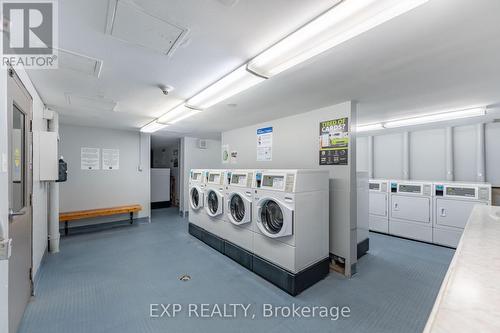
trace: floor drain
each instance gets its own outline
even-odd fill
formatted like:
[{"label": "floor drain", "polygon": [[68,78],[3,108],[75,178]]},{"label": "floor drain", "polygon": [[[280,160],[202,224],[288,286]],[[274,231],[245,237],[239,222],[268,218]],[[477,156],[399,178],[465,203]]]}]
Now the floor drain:
[{"label": "floor drain", "polygon": [[182,275],[179,279],[181,281],[187,281],[191,280],[191,277],[190,276],[185,274],[186,275]]}]

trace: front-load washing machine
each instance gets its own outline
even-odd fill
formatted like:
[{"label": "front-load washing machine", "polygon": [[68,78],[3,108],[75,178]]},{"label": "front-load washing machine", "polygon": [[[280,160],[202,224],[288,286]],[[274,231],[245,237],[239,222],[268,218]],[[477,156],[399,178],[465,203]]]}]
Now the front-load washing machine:
[{"label": "front-load washing machine", "polygon": [[207,215],[204,209],[204,199],[206,182],[205,181],[206,177],[205,170],[194,169],[190,171],[189,190],[189,215],[188,213],[189,222],[201,228],[205,228],[206,221],[207,219]]},{"label": "front-load washing machine", "polygon": [[253,250],[254,254],[253,271],[293,295],[297,294],[326,276],[329,270],[329,172],[325,170],[267,170],[255,175],[257,187],[254,193],[253,217],[257,227],[254,234]]},{"label": "front-load washing machine", "polygon": [[449,183],[434,183],[434,203],[435,211],[433,229],[433,242],[437,244],[456,248],[458,244],[464,229],[475,205],[491,205],[492,188],[490,184],[482,183],[462,183],[453,182]]},{"label": "front-load washing machine", "polygon": [[389,180],[373,179],[369,181],[369,227],[371,231],[373,231],[388,234],[389,232],[389,210],[388,212],[389,204]]},{"label": "front-load washing machine", "polygon": [[429,182],[407,181],[391,181],[390,207],[389,226],[389,234],[407,238],[431,243],[433,239],[432,235],[433,233],[433,201],[432,188],[433,184]]},{"label": "front-load washing machine", "polygon": [[252,270],[253,259],[252,255],[253,247],[253,241],[254,223],[252,219],[253,194],[252,183],[254,176],[254,170],[232,170],[230,177],[230,182],[226,188],[225,197],[225,201],[226,229],[224,234],[226,238],[225,249],[225,254],[247,268]]},{"label": "front-load washing machine", "polygon": [[226,217],[224,213],[224,202],[225,188],[228,182],[228,178],[230,171],[226,170],[207,170],[207,181],[205,189],[205,210],[207,218],[206,221],[206,230],[215,235],[225,240],[226,236],[225,233],[227,228],[225,223]]}]

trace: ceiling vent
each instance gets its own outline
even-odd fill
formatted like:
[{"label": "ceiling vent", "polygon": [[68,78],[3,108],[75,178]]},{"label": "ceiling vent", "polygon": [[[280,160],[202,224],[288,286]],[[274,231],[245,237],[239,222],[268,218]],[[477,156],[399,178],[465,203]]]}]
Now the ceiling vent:
[{"label": "ceiling vent", "polygon": [[156,51],[166,55],[172,55],[175,50],[182,41],[188,30],[154,16],[147,13],[142,9],[136,5],[128,1],[120,0],[109,0],[108,17],[106,29],[106,33],[118,39]]},{"label": "ceiling vent", "polygon": [[65,94],[67,104],[73,106],[71,107],[77,108],[100,111],[116,111],[117,102],[111,100],[104,97],[82,96],[75,95],[68,93]]},{"label": "ceiling vent", "polygon": [[83,73],[87,75],[92,76],[99,78],[101,71],[103,63],[101,60],[93,58],[62,49],[58,49],[58,58],[59,68],[74,71],[79,73]]},{"label": "ceiling vent", "polygon": [[198,145],[199,149],[207,149],[208,147],[208,145],[207,140],[201,139],[198,140]]}]

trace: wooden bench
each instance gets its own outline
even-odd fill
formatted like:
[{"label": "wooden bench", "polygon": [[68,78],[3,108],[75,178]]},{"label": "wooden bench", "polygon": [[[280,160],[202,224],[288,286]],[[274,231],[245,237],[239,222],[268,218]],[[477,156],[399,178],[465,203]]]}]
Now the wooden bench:
[{"label": "wooden bench", "polygon": [[65,223],[65,235],[69,234],[68,222],[84,219],[108,216],[122,214],[130,214],[130,223],[133,224],[133,214],[138,212],[142,210],[142,205],[131,205],[115,207],[79,211],[60,213],[60,223]]}]

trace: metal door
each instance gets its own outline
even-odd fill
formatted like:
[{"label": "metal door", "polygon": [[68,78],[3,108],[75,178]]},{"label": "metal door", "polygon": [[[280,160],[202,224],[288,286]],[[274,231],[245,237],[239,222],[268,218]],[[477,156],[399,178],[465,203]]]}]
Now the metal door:
[{"label": "metal door", "polygon": [[369,213],[372,215],[387,217],[387,194],[385,193],[370,192],[369,195]]},{"label": "metal door", "polygon": [[469,218],[475,205],[486,205],[483,203],[472,201],[462,201],[456,200],[436,199],[436,225],[442,226],[453,227],[463,229],[466,225]]},{"label": "metal door", "polygon": [[9,260],[9,281],[8,286],[9,298],[9,333],[16,333],[28,302],[32,294],[32,212],[31,205],[32,183],[32,137],[31,133],[32,103],[31,97],[13,70],[9,70],[8,85],[9,165],[9,236],[12,240],[12,255]]},{"label": "metal door", "polygon": [[408,196],[393,195],[391,199],[391,217],[396,219],[400,219],[410,221],[426,223],[431,223],[431,199],[426,197]]}]

